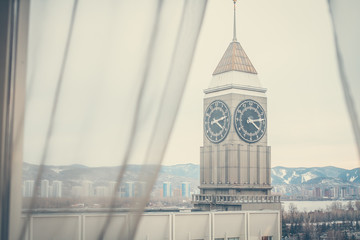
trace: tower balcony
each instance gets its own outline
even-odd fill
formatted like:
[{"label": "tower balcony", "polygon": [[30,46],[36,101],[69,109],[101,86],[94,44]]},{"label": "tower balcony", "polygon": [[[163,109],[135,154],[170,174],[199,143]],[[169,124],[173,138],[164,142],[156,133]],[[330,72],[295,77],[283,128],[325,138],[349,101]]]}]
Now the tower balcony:
[{"label": "tower balcony", "polygon": [[241,205],[251,203],[280,203],[280,196],[278,195],[222,195],[202,194],[193,194],[192,196],[192,200],[193,204],[203,204],[224,205]]}]

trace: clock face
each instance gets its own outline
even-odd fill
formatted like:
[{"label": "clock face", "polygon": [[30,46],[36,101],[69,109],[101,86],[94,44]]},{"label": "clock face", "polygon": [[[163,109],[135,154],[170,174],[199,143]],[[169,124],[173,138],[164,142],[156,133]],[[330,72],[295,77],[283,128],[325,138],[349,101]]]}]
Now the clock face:
[{"label": "clock face", "polygon": [[240,103],[235,110],[234,117],[234,126],[239,137],[246,142],[250,143],[254,143],[260,140],[264,135],[266,131],[266,123],[267,125],[266,115],[265,111],[259,103],[250,99],[248,99],[241,102]]},{"label": "clock face", "polygon": [[224,140],[229,132],[231,119],[230,112],[228,106],[224,102],[219,100],[215,100],[208,106],[205,112],[204,119],[204,129],[206,137],[213,143],[218,143]]}]

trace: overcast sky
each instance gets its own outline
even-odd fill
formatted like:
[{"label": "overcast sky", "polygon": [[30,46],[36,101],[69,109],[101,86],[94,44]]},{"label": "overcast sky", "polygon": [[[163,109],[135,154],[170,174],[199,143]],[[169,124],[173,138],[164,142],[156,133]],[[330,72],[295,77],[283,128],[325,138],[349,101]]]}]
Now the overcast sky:
[{"label": "overcast sky", "polygon": [[[256,69],[263,86],[267,88],[268,104],[268,138],[269,144],[272,148],[272,166],[299,167],[326,166],[330,165],[345,168],[353,168],[358,167],[357,154],[345,105],[337,69],[333,39],[327,3],[326,1],[313,1],[259,0],[257,1],[238,1],[237,22],[237,37]],[[232,5],[222,1],[209,1],[209,2],[193,65],[181,108],[165,160],[166,164],[173,164],[177,162],[188,162],[199,163],[199,147],[202,143],[202,99],[204,95],[202,91],[210,84],[211,75],[232,38]],[[180,146],[186,151],[175,151]]]},{"label": "overcast sky", "polygon": [[[268,89],[268,140],[272,150],[272,166],[299,167],[326,166],[330,165],[350,169],[358,167],[358,163],[354,141],[338,75],[330,20],[326,1],[265,0],[242,0],[237,2],[237,37],[256,69],[263,86]],[[203,89],[208,87],[214,70],[232,39],[233,9],[232,1],[209,0],[204,21],[183,99],[163,164],[170,165],[184,163],[192,163],[199,164],[200,148],[203,138]],[[60,108],[59,121],[77,121],[83,133],[82,141],[72,137],[74,129],[63,130],[52,146],[56,157],[50,158],[48,164],[65,165],[77,162],[91,166],[106,165],[118,165],[114,156],[108,157],[104,154],[107,150],[118,149],[120,139],[115,138],[104,144],[102,152],[89,151],[99,146],[99,142],[86,139],[90,132],[100,137],[112,132],[122,132],[110,124],[116,124],[118,115],[97,134],[92,125],[100,115],[92,109],[97,107],[101,109],[110,102],[118,101],[123,103],[130,100],[121,98],[110,86],[109,82],[99,81],[98,72],[90,72],[88,64],[84,71],[78,70],[74,78],[80,79],[78,83],[72,83],[71,90],[65,91],[62,102],[77,106],[70,108]],[[56,73],[59,62],[49,63],[49,57],[44,57],[51,50],[55,56],[61,54],[60,50],[51,46],[43,47],[51,38],[63,42],[68,23],[62,19],[70,13],[71,1],[50,1],[54,6],[50,9],[39,1],[33,1],[29,53],[30,57],[37,60],[35,65],[33,60],[29,65],[28,76],[34,81],[29,84],[32,93],[29,98],[25,134],[25,161],[36,163],[39,159],[47,118],[43,116],[40,121],[39,111],[46,112],[51,105],[54,84],[49,81],[51,74]],[[88,24],[74,36],[75,42],[87,37],[91,41],[100,41],[103,36],[111,36],[110,30],[117,25],[113,21],[109,21],[108,28],[101,28],[101,34],[90,39],[87,33],[92,31],[94,24]],[[52,21],[57,23],[56,30],[43,34],[35,32]],[[96,59],[116,51],[105,46],[93,54]],[[94,61],[91,66],[98,69],[108,69],[107,64],[112,58],[107,57],[102,65]],[[91,59],[88,50],[80,46],[75,49]],[[100,103],[94,100],[98,95],[111,96]],[[75,118],[79,108],[87,110],[82,118]],[[68,148],[56,149],[56,143],[67,143]],[[146,24],[137,16],[134,27],[138,24]],[[83,10],[79,4],[79,14],[86,15]],[[117,13],[120,22],[125,13]],[[128,60],[136,59],[136,52],[132,52],[132,57]],[[127,87],[124,81],[116,84]],[[117,49],[121,51],[131,51],[128,49]],[[79,100],[74,103],[73,99]]]}]

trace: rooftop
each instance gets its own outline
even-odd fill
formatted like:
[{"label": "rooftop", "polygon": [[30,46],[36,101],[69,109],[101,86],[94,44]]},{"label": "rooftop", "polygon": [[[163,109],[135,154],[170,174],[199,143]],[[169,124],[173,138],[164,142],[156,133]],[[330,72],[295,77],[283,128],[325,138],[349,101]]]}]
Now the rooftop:
[{"label": "rooftop", "polygon": [[239,42],[234,41],[229,44],[229,45],[220,61],[212,75],[215,75],[226,72],[233,71],[237,71],[249,73],[254,74],[258,74]]}]

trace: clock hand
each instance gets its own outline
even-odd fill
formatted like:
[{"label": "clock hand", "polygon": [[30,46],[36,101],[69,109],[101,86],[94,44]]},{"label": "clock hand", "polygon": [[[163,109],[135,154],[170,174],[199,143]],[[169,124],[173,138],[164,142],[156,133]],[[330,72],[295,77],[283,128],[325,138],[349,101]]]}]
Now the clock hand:
[{"label": "clock hand", "polygon": [[251,122],[257,129],[257,130],[261,129],[257,126],[256,125],[254,122]]},{"label": "clock hand", "polygon": [[223,120],[227,118],[227,116],[224,116],[216,120],[219,121]]},{"label": "clock hand", "polygon": [[222,129],[223,129],[223,125],[222,127],[220,123],[219,125],[219,121],[222,120],[221,118],[219,119],[214,119],[211,121],[211,125],[213,125],[215,123]]},{"label": "clock hand", "polygon": [[214,118],[211,122],[212,126],[214,123],[217,123],[222,120],[228,117],[226,116],[224,116],[218,119],[216,119]]},{"label": "clock hand", "polygon": [[[253,124],[259,130],[260,128],[254,122],[258,120],[254,120],[249,118],[247,119],[247,123],[250,123]],[[258,119],[259,120],[259,119]]]},{"label": "clock hand", "polygon": [[254,122],[250,122],[259,130],[260,129]]},{"label": "clock hand", "polygon": [[222,129],[223,129],[223,126],[218,123],[218,121],[214,122]]},{"label": "clock hand", "polygon": [[266,119],[260,119],[262,118],[258,119],[254,119],[256,120],[251,119],[251,122],[259,122],[264,120]]}]

